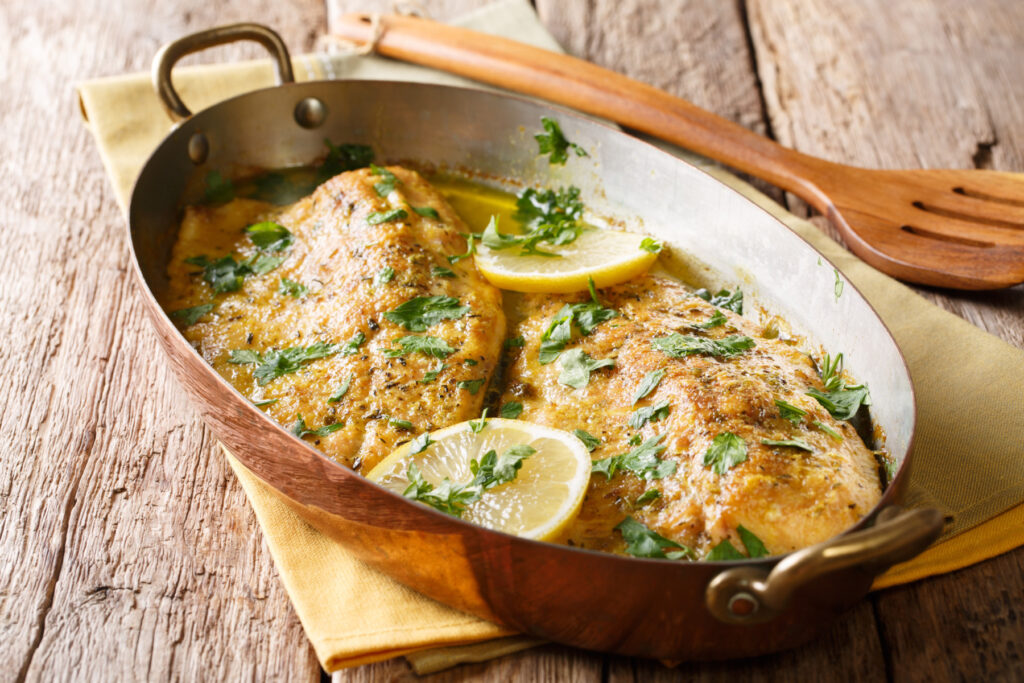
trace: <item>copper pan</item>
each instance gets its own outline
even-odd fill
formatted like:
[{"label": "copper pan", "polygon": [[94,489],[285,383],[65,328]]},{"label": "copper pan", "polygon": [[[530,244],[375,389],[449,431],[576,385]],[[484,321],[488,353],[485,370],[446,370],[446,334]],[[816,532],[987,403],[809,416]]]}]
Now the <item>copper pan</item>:
[{"label": "copper pan", "polygon": [[[877,573],[920,552],[939,535],[943,521],[936,510],[900,511],[908,477],[915,418],[914,393],[903,357],[883,322],[849,282],[837,300],[833,267],[807,243],[760,208],[695,167],[611,127],[534,101],[476,90],[401,82],[349,81],[293,83],[287,50],[273,31],[256,25],[234,25],[189,36],[164,47],[153,64],[157,90],[177,125],[146,162],[132,193],[129,215],[129,237],[142,293],[160,340],[179,379],[215,433],[250,470],[289,499],[296,511],[367,563],[419,592],[449,605],[525,633],[584,648],[669,659],[712,659],[755,655],[798,645],[865,595]],[[784,556],[736,562],[679,562],[628,558],[526,540],[476,526],[405,500],[327,458],[265,416],[212,370],[186,341],[157,303],[184,196],[212,169],[278,168],[310,162],[323,154],[323,138],[373,145],[379,161],[413,160],[493,179],[509,178],[526,185],[575,184],[596,213],[629,217],[628,226],[664,240],[690,275],[705,282],[742,284],[758,303],[781,314],[825,348],[844,351],[852,373],[872,388],[872,419],[883,428],[899,469],[878,506],[859,525],[824,543]],[[170,86],[170,69],[180,56],[215,44],[255,38],[275,55],[280,85],[234,97],[193,115]],[[538,157],[532,135],[544,115],[557,117],[568,137],[591,154],[554,171]]]}]

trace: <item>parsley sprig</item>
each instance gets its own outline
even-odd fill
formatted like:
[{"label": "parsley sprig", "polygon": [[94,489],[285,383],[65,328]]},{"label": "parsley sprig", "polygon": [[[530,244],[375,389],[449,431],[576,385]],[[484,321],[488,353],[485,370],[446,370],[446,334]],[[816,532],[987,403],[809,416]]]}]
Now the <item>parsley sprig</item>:
[{"label": "parsley sprig", "polygon": [[858,411],[861,405],[871,405],[869,392],[866,386],[862,385],[851,386],[846,384],[842,376],[843,370],[843,354],[839,353],[835,356],[825,355],[820,371],[821,378],[825,388],[824,392],[815,388],[810,389],[805,393],[814,398],[837,420],[850,420]]},{"label": "parsley sprig", "polygon": [[577,144],[569,141],[563,133],[557,121],[547,117],[542,117],[541,121],[545,132],[533,135],[539,146],[538,154],[542,156],[548,154],[550,165],[564,165],[568,159],[568,150],[572,149],[578,157],[588,156],[587,152]]},{"label": "parsley sprig", "polygon": [[711,468],[717,475],[723,475],[734,466],[743,462],[747,459],[747,447],[745,441],[740,437],[730,432],[722,432],[714,437],[712,444],[705,453],[703,459],[703,466]]}]

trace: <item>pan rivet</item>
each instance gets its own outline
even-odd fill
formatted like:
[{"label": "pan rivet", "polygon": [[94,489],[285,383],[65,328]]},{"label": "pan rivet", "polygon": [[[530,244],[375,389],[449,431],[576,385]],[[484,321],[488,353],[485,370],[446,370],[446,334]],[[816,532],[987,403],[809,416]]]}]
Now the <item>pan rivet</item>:
[{"label": "pan rivet", "polygon": [[728,605],[728,609],[730,613],[737,617],[743,618],[751,616],[757,612],[759,604],[756,598],[752,595],[746,592],[738,592],[729,599]]},{"label": "pan rivet", "polygon": [[320,126],[325,120],[327,113],[327,109],[321,100],[314,97],[308,97],[299,101],[294,111],[294,116],[297,123],[304,128],[311,129]]},{"label": "pan rivet", "polygon": [[202,133],[194,133],[189,139],[187,147],[187,152],[190,159],[194,164],[199,165],[203,164],[207,159],[209,151],[209,143],[207,137]]}]

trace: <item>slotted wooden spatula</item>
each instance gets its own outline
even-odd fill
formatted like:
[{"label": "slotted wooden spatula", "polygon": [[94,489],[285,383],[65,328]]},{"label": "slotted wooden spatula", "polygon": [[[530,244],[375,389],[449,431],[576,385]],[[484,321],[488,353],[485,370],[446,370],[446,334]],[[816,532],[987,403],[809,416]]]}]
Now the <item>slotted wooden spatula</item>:
[{"label": "slotted wooden spatula", "polygon": [[[855,253],[875,267],[898,278],[922,284],[961,289],[996,289],[1024,282],[1024,175],[982,170],[871,170],[834,163],[794,151],[660,90],[581,60],[497,37],[410,16],[387,15],[380,18],[382,31],[375,47],[378,54],[435,68],[575,108],[686,148],[767,181],[797,195],[830,219]],[[335,34],[348,40],[366,43],[373,39],[372,17],[363,13],[343,16]]]}]

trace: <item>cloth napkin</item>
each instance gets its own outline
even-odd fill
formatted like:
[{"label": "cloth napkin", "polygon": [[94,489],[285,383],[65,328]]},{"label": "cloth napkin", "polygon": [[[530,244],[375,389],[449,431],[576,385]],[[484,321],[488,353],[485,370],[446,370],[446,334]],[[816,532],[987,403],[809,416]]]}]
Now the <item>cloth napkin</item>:
[{"label": "cloth napkin", "polygon": [[[939,507],[951,518],[941,542],[910,562],[895,567],[876,581],[876,590],[967,566],[1024,545],[1024,353],[927,302],[907,287],[874,270],[820,232],[729,173],[680,149],[670,150],[700,166],[768,210],[823,253],[858,287],[888,324],[907,359],[918,395],[917,441],[908,505]],[[481,661],[540,643],[434,602],[363,565],[295,514],[272,489],[226,454],[255,511],[279,573],[323,667],[329,671],[405,655],[419,673],[439,670],[465,661]],[[78,86],[82,114],[94,136],[122,209],[126,206],[133,181],[151,151],[171,128],[145,73],[81,82]],[[231,96],[273,84],[273,72],[268,61],[176,69],[175,81],[185,102],[197,111]],[[465,84],[464,79],[375,57],[304,55],[294,58],[297,79],[368,78]],[[525,0],[501,0],[454,23],[559,51]]]}]

